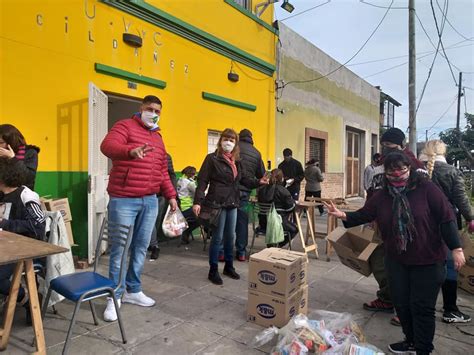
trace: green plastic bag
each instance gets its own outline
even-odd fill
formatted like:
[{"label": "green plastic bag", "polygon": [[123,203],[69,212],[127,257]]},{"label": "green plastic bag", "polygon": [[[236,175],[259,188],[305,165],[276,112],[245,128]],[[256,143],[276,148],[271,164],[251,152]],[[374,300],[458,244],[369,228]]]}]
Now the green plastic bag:
[{"label": "green plastic bag", "polygon": [[265,239],[265,244],[277,244],[284,241],[284,233],[281,215],[278,214],[273,203],[270,210],[270,211],[267,217],[267,223]]}]

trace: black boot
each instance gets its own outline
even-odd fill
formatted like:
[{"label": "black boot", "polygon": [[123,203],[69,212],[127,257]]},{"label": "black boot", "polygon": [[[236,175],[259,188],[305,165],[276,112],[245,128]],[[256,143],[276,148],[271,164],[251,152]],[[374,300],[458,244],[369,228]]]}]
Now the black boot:
[{"label": "black boot", "polygon": [[219,285],[223,285],[223,282],[219,274],[218,269],[218,265],[216,264],[211,264],[208,276],[208,279],[214,284]]},{"label": "black boot", "polygon": [[236,280],[240,279],[240,276],[235,270],[232,263],[230,263],[226,262],[225,265],[223,272],[223,274],[233,279],[237,279]]}]

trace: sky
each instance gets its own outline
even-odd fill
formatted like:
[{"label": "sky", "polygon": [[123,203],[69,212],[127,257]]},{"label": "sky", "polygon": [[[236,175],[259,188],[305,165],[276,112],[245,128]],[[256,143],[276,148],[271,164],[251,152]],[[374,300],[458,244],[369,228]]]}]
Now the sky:
[{"label": "sky", "polygon": [[[454,78],[440,48],[428,83],[417,113],[417,135],[419,141],[425,141],[425,130],[429,129],[428,138],[436,138],[441,131],[455,127],[456,121],[458,87],[454,84],[459,80],[459,69],[463,72],[462,84],[465,94],[461,102],[461,126],[465,126],[464,112],[474,113],[474,0],[447,0],[447,19],[441,37],[454,74]],[[381,20],[393,0],[289,0],[296,7],[291,14],[280,8],[282,1],[275,5],[275,19],[279,20],[339,62],[344,63],[352,57],[369,37]],[[408,0],[394,0],[392,6],[381,25],[360,53],[345,66],[374,86],[381,86],[382,90],[403,105],[395,109],[395,125],[406,132],[408,125],[408,64],[402,64],[408,62]],[[416,79],[417,105],[434,56],[435,48],[438,44],[438,35],[429,0],[415,0],[416,13],[435,47],[431,45],[418,20],[415,21],[416,33],[415,39],[417,56]],[[433,0],[438,26],[442,25],[443,15],[437,4],[443,9],[446,0]],[[318,5],[323,5],[304,13],[300,13]]]}]

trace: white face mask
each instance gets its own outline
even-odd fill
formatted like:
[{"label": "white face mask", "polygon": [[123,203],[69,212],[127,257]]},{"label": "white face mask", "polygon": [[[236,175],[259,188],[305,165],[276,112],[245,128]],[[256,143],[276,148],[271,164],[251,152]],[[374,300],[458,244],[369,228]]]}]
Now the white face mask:
[{"label": "white face mask", "polygon": [[144,110],[141,114],[141,119],[145,126],[151,129],[159,127],[158,126],[158,121],[159,123],[160,116],[153,112],[145,111]]},{"label": "white face mask", "polygon": [[224,152],[228,153],[232,152],[235,146],[235,143],[228,141],[223,141],[221,145],[222,145],[222,150],[223,148]]}]

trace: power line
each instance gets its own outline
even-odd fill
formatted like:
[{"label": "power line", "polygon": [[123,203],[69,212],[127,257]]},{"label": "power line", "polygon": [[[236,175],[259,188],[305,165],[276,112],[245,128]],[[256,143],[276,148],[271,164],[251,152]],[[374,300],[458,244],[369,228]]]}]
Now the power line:
[{"label": "power line", "polygon": [[[378,59],[363,62],[359,62],[346,65],[348,66],[354,66],[368,64],[390,60],[394,59],[405,58],[409,56],[407,55],[401,55],[397,56]],[[470,43],[465,45],[459,46],[456,45],[466,42],[468,40],[464,40],[459,42],[458,42],[446,47],[446,50],[451,49],[463,48],[464,47],[471,46],[474,44]],[[416,52],[417,56],[427,54],[425,57],[429,55],[433,54],[437,51],[423,51],[417,53]],[[470,74],[474,73],[474,72],[466,72]],[[463,71],[463,73],[467,73],[465,72]]]},{"label": "power line", "polygon": [[435,122],[432,126],[428,128],[428,132],[430,130],[447,114],[457,100],[457,94],[454,98],[454,99],[449,106],[443,113]]},{"label": "power line", "polygon": [[332,1],[330,0],[326,0],[326,2],[315,6],[300,12],[293,15],[287,17],[279,21],[281,21],[282,22],[286,20],[290,19],[305,13],[313,10],[322,6],[329,4]]},{"label": "power line", "polygon": [[[366,79],[370,77],[378,75],[383,73],[397,68],[405,65],[409,63],[408,62],[407,60],[406,62],[390,67],[378,72],[371,74],[367,76],[363,77],[363,79]],[[474,45],[474,43],[470,44],[472,43],[466,45],[457,47],[446,47],[446,49],[452,49],[470,46]],[[418,58],[419,59],[425,58],[426,57],[436,52],[433,51]],[[466,41],[461,41],[464,42]]]},{"label": "power line", "polygon": [[[433,16],[437,31],[439,39],[440,44],[444,54],[454,81],[456,86],[458,85],[450,62],[445,51],[444,46],[442,40],[442,29],[439,28],[435,11],[433,4],[433,0],[430,0],[430,4],[432,11]],[[446,19],[447,18],[448,6],[449,1],[447,0],[446,1],[446,13],[445,11],[444,19]],[[444,21],[442,27],[444,27],[444,23],[447,21]]]},{"label": "power line", "polygon": [[[447,17],[445,15],[446,21],[453,30],[460,36],[464,39],[469,41],[473,41],[472,37],[470,38],[467,37],[458,31],[451,23]],[[441,10],[441,8],[439,4],[438,0],[436,0],[437,5],[440,10]]]},{"label": "power line", "polygon": [[[379,8],[387,9],[390,7],[386,7],[384,6],[378,5],[362,0],[360,0],[361,3],[365,5],[368,5]],[[405,10],[409,8],[405,7],[391,7],[391,9],[405,9]]]},{"label": "power line", "polygon": [[[439,48],[441,43],[441,35],[439,38],[437,47],[435,46],[427,32],[424,27],[421,21],[416,12],[415,11],[415,15],[419,22],[426,36],[428,37],[429,41],[435,50],[435,54],[432,61],[430,68],[429,66],[428,74],[423,86],[420,97],[417,104],[415,112],[417,113],[420,105],[424,96],[425,91],[432,73],[437,56],[439,52]],[[445,3],[442,13],[447,12],[448,8],[448,3],[446,0]],[[444,29],[445,21],[444,21],[441,26],[440,36],[442,33]]]},{"label": "power line", "polygon": [[344,63],[340,65],[335,69],[324,75],[320,76],[319,77],[307,80],[296,80],[288,82],[283,84],[282,88],[283,88],[289,84],[298,83],[306,83],[316,81],[329,76],[343,67],[347,64],[358,55],[374,35],[385,19],[390,9],[393,4],[394,0],[392,0],[384,15],[378,24],[367,39],[355,54]]}]

